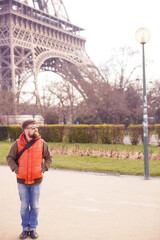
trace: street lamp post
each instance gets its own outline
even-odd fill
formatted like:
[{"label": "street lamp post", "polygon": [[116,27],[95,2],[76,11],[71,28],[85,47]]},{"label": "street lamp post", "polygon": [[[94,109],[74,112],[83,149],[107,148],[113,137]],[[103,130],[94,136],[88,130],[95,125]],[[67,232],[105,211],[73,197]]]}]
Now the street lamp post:
[{"label": "street lamp post", "polygon": [[136,39],[142,46],[142,55],[143,73],[143,125],[144,143],[144,179],[149,179],[150,175],[149,170],[149,160],[148,143],[148,121],[147,104],[146,86],[145,65],[145,55],[144,46],[150,39],[150,35],[149,31],[145,28],[141,28],[137,30],[135,35]]}]

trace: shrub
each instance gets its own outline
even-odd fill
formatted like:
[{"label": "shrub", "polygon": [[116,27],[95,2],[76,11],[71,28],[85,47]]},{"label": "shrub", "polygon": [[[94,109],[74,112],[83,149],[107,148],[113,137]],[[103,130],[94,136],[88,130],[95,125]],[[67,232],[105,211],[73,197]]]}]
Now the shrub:
[{"label": "shrub", "polygon": [[140,129],[142,129],[142,125],[132,125],[132,124],[127,127],[129,128],[127,128],[130,134],[129,133],[130,140],[132,145],[137,145],[139,143],[140,139]]},{"label": "shrub", "polygon": [[66,125],[62,125],[58,124],[59,125],[55,125],[59,132],[60,138],[60,142],[62,142],[65,134],[66,129]]},{"label": "shrub", "polygon": [[112,137],[112,143],[117,144],[117,143],[122,144],[123,142],[125,130],[125,125],[113,125],[112,128],[111,132],[113,133],[111,133]]},{"label": "shrub", "polygon": [[58,130],[57,125],[48,125],[44,126],[39,126],[39,132],[42,138],[47,142],[60,142],[60,137],[59,128]]},{"label": "shrub", "polygon": [[124,125],[110,125],[104,124],[102,125],[76,125],[66,126],[65,129],[65,134],[64,138],[66,142],[75,143],[101,143],[105,144],[118,143],[123,143],[124,133]]},{"label": "shrub", "polygon": [[73,143],[90,143],[94,142],[94,130],[95,130],[94,126],[86,125],[72,125],[70,126],[66,126],[65,129],[65,140],[66,138],[68,142]]},{"label": "shrub", "polygon": [[[148,144],[149,142],[151,137],[151,133],[154,129],[154,125],[148,125]],[[144,138],[143,129],[143,124],[142,127],[140,131],[140,138],[142,142],[144,142]]]},{"label": "shrub", "polygon": [[8,136],[11,141],[14,141],[19,138],[19,137],[22,132],[21,126],[9,126],[8,129]]},{"label": "shrub", "polygon": [[98,134],[98,139],[100,143],[105,144],[111,144],[112,142],[112,135],[111,126],[113,125],[109,125],[105,124],[103,125],[101,125],[97,126]]},{"label": "shrub", "polygon": [[[117,143],[123,143],[124,133],[124,125],[110,125],[105,124],[103,125],[51,125],[39,126],[39,132],[42,138],[47,142],[60,142],[65,141],[63,142],[78,143],[99,143],[97,142],[105,144]],[[8,138],[13,141],[14,141],[19,137],[22,132],[21,127],[19,126],[6,126],[6,128],[2,128],[1,135],[1,140],[5,140]]]},{"label": "shrub", "polygon": [[[140,140],[143,142],[144,140],[143,130],[143,126],[142,124],[136,125],[132,125],[132,124],[128,126],[128,130],[130,134],[129,137],[130,135],[130,140],[132,145],[136,145],[139,144]],[[151,134],[151,130],[152,132],[154,127],[153,125],[148,125],[148,142],[149,142]]]},{"label": "shrub", "polygon": [[104,144],[109,144],[113,143],[114,144],[119,143],[123,143],[124,135],[125,126],[123,125],[117,125],[105,124],[103,125],[99,125],[98,128],[98,133],[99,141]]},{"label": "shrub", "polygon": [[155,130],[157,134],[158,142],[159,147],[160,145],[160,124],[155,124]]},{"label": "shrub", "polygon": [[3,141],[8,139],[8,126],[0,126],[0,141]]}]

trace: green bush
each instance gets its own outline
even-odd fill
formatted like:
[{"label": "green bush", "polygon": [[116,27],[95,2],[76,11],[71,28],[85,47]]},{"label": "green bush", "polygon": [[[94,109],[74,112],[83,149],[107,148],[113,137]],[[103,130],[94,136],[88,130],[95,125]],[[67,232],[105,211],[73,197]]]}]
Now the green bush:
[{"label": "green bush", "polygon": [[0,141],[3,141],[8,139],[8,126],[0,126]]},{"label": "green bush", "polygon": [[90,143],[94,142],[94,130],[95,130],[94,126],[88,125],[69,125],[71,126],[66,126],[65,129],[65,136],[64,136],[66,140],[67,141],[71,143]]},{"label": "green bush", "polygon": [[66,129],[66,125],[62,125],[58,124],[59,125],[55,125],[57,129],[59,132],[60,138],[60,142],[62,142],[63,141]]},{"label": "green bush", "polygon": [[[105,144],[118,143],[123,143],[124,133],[124,125],[110,125],[105,124],[101,125],[51,125],[39,126],[39,132],[42,138],[47,142],[63,142],[61,141],[72,143],[101,143]],[[19,137],[22,132],[21,127],[19,126],[2,126],[0,130],[0,140],[5,140],[9,139],[12,141],[14,141],[19,138]]]},{"label": "green bush", "polygon": [[[130,140],[132,145],[136,145],[139,144],[140,141],[144,142],[142,141],[144,141],[143,128],[143,124],[136,125],[132,125],[132,124],[127,127],[129,128],[127,128],[130,134],[129,137],[130,135]],[[152,130],[153,132],[154,126],[152,125],[148,125],[148,142],[149,142],[151,135]]]},{"label": "green bush", "polygon": [[109,125],[103,124],[105,125],[101,125],[97,126],[98,135],[99,143],[106,144],[111,144],[112,142],[112,135],[111,126],[113,125]]},{"label": "green bush", "polygon": [[47,142],[60,142],[61,138],[60,137],[60,133],[58,127],[57,129],[57,125],[48,125],[44,126],[39,126],[39,132],[42,138]]},{"label": "green bush", "polygon": [[[109,124],[97,125],[61,125],[57,124],[55,125],[49,125],[39,126],[39,132],[42,138],[47,142],[53,142],[86,143],[95,143],[110,144],[114,143],[115,144],[119,143],[122,144],[124,139],[125,125],[113,125]],[[20,135],[22,133],[21,126],[0,126],[0,141],[3,141],[9,139],[14,142]],[[135,125],[130,124],[127,129],[129,133],[130,140],[132,145],[137,145],[141,141],[143,142],[143,124]],[[160,145],[160,124],[155,124],[155,126],[151,125],[148,126],[148,140],[150,139],[151,133],[155,128],[159,141]]]},{"label": "green bush", "polygon": [[16,141],[14,140],[18,139],[22,132],[21,126],[8,126],[8,136],[11,141]]},{"label": "green bush", "polygon": [[158,139],[158,145],[160,145],[160,124],[155,124],[155,129]]},{"label": "green bush", "polygon": [[125,130],[125,125],[113,125],[112,128],[111,132],[113,133],[111,133],[112,137],[112,143],[117,144],[117,143],[122,144],[123,142]]},{"label": "green bush", "polygon": [[[154,125],[148,125],[148,142],[149,142],[151,137],[151,133],[154,129]],[[142,142],[144,142],[144,138],[143,129],[143,124],[140,132],[140,138]]]},{"label": "green bush", "polygon": [[98,125],[97,127],[98,131],[98,135],[99,141],[100,142],[103,144],[110,144],[114,143],[112,144],[121,143],[122,145],[124,137],[125,127],[124,125],[114,125],[108,124],[104,124],[102,125]]},{"label": "green bush", "polygon": [[130,134],[129,133],[130,140],[132,145],[137,145],[139,143],[140,139],[140,130],[142,129],[142,125],[134,125],[132,124],[127,127],[129,128],[127,128]]},{"label": "green bush", "polygon": [[63,138],[64,140],[65,138],[65,142],[76,143],[101,143],[105,144],[118,143],[123,143],[124,135],[124,125],[110,125],[105,124],[101,125],[77,125],[65,126],[65,134]]}]

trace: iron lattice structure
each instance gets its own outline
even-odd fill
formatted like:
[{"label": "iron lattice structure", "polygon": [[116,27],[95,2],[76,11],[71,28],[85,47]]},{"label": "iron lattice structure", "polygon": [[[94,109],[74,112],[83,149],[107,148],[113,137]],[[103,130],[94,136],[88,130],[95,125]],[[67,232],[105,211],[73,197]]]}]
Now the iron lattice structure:
[{"label": "iron lattice structure", "polygon": [[36,96],[38,100],[37,76],[40,71],[52,71],[58,74],[71,83],[82,95],[87,102],[88,96],[95,97],[93,93],[94,85],[101,76],[97,68],[88,56],[85,50],[85,44],[86,40],[80,36],[80,33],[83,29],[71,23],[63,3],[62,0],[26,0],[22,1],[14,0],[0,0],[0,85],[1,89],[5,89],[12,90],[19,100],[19,95],[24,84],[30,76],[34,75],[35,90]]}]

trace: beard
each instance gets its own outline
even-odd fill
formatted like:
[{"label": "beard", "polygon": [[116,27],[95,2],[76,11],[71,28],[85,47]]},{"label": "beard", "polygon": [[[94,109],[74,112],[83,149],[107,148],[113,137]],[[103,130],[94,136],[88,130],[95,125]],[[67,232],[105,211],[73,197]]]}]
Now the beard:
[{"label": "beard", "polygon": [[29,137],[33,139],[37,138],[39,135],[38,133],[33,133],[35,134],[29,134]]}]

